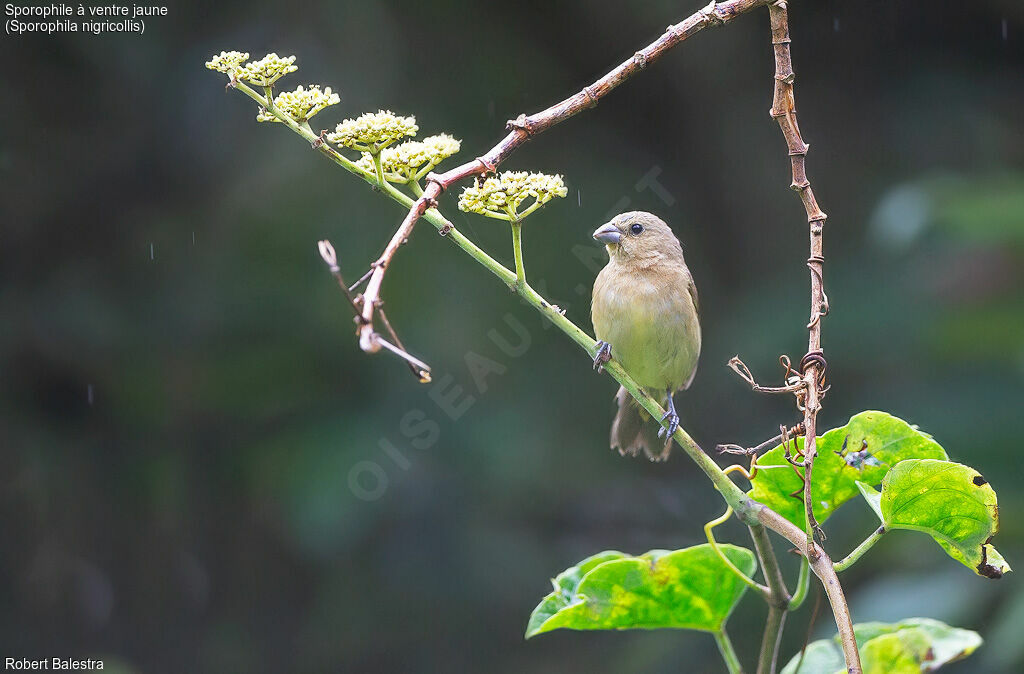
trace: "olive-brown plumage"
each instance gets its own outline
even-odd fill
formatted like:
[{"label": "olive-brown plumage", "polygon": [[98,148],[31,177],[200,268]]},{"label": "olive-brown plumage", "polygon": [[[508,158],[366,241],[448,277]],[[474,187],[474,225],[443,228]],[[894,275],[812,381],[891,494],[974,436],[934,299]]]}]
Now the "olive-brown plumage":
[{"label": "olive-brown plumage", "polygon": [[[611,447],[635,456],[642,448],[652,460],[665,460],[671,447],[671,435],[679,424],[671,394],[689,386],[695,373],[701,346],[701,335],[697,309],[697,293],[678,240],[667,224],[655,215],[645,212],[636,211],[620,214],[594,232],[594,238],[606,244],[610,260],[595,279],[592,301],[592,321],[596,336],[603,348],[594,364],[613,358],[651,395],[669,409],[665,417],[667,428],[663,430],[621,386],[617,396],[619,409],[612,426]],[[660,434],[667,435],[663,443],[657,438]]]}]

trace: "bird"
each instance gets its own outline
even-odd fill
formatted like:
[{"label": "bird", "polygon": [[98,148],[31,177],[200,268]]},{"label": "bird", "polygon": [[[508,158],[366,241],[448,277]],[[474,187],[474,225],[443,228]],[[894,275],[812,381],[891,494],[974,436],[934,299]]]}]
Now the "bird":
[{"label": "bird", "polygon": [[597,276],[593,286],[591,316],[597,344],[594,366],[599,372],[613,358],[641,387],[667,410],[658,425],[624,387],[620,387],[616,396],[618,410],[611,428],[610,445],[621,454],[635,456],[642,450],[653,461],[665,461],[669,456],[673,434],[680,425],[672,394],[689,387],[695,375],[701,348],[701,333],[696,285],[684,259],[682,247],[669,225],[655,214],[632,210],[618,215],[592,233],[593,238],[605,245],[610,260]]}]

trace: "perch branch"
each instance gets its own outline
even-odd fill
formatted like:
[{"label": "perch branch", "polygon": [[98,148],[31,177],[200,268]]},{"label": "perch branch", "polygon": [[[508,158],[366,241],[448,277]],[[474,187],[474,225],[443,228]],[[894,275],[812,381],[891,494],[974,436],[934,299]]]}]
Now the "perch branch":
[{"label": "perch branch", "polygon": [[377,352],[371,320],[387,268],[401,243],[409,237],[415,224],[431,206],[436,206],[438,197],[454,183],[471,176],[485,175],[492,172],[519,147],[538,134],[586,109],[596,106],[600,99],[675,46],[705,28],[725,24],[737,16],[767,4],[768,0],[728,0],[717,4],[713,1],[680,22],[669,26],[664,34],[596,81],[575,94],[533,115],[522,114],[507,123],[508,134],[485,154],[471,161],[440,174],[431,173],[426,176],[427,184],[423,192],[410,207],[408,213],[378,260],[374,264],[373,272],[365,293],[359,337],[360,347],[367,352]]}]

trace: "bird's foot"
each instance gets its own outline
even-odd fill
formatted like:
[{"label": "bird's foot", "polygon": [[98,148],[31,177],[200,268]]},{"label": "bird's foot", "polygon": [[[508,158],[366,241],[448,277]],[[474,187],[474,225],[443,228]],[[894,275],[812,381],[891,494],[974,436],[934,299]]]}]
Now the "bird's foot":
[{"label": "bird's foot", "polygon": [[598,348],[595,356],[593,360],[593,368],[599,373],[603,372],[603,365],[611,360],[611,344],[600,339],[597,343]]},{"label": "bird's foot", "polygon": [[[662,426],[658,433],[658,437],[671,438],[679,427],[680,425],[680,418],[674,409],[670,409],[662,416]],[[664,424],[667,420],[667,425]]]}]

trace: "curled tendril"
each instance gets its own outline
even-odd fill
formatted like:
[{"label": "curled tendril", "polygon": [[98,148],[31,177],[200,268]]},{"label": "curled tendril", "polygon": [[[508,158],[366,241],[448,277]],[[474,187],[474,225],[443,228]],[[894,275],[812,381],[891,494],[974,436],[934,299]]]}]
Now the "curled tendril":
[{"label": "curled tendril", "polygon": [[[300,85],[295,91],[280,93],[274,100],[274,107],[298,122],[306,121],[328,106],[337,104],[341,101],[339,95],[332,92],[329,86],[321,90],[320,85],[311,85],[306,89]],[[272,114],[262,109],[257,116],[257,122],[276,122],[280,120]]]},{"label": "curled tendril", "polygon": [[[380,157],[381,166],[385,179],[391,182],[404,183],[420,178],[440,163],[460,150],[461,142],[447,134],[439,134],[425,138],[423,141],[407,141],[396,146],[381,150]],[[369,172],[374,172],[374,161],[371,153],[365,152],[355,165]]]},{"label": "curled tendril", "polygon": [[[458,207],[462,210],[500,219],[518,221],[555,197],[566,197],[567,189],[560,175],[552,175],[541,173],[517,172],[505,172],[496,176],[488,178],[483,181],[476,179],[473,185],[464,189],[460,197]],[[533,201],[526,209],[519,211],[523,202],[532,197]]]}]

